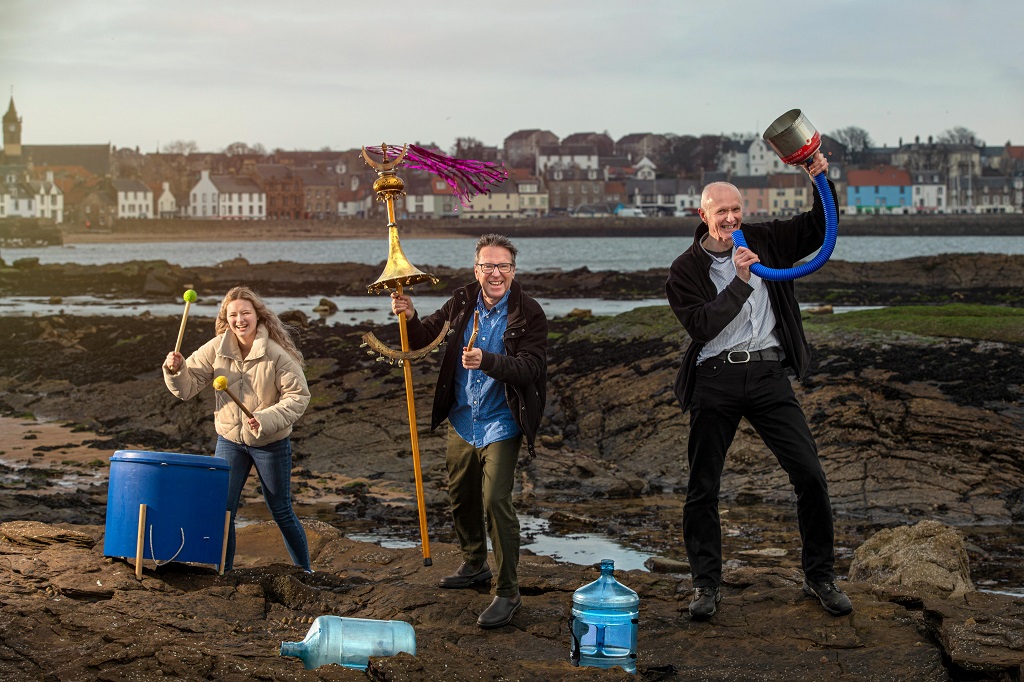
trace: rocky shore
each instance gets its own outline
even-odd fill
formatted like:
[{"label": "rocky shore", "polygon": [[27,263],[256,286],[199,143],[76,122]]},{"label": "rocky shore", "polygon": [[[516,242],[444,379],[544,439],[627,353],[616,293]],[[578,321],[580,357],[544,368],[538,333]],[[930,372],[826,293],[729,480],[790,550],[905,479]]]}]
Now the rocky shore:
[{"label": "rocky shore", "polygon": [[[367,286],[379,277],[385,264],[367,265],[354,263],[302,264],[279,262],[252,264],[241,258],[230,259],[211,267],[184,267],[157,260],[100,265],[40,264],[35,260],[14,258],[7,252],[8,263],[0,265],[0,296],[59,296],[88,295],[180,301],[181,292],[193,287],[201,298],[219,299],[227,289],[240,283],[252,286],[266,296],[367,296]],[[958,254],[869,263],[830,261],[827,267],[793,283],[801,302],[857,306],[961,302],[1024,306],[1024,283],[1019,276],[1024,270],[1024,255]],[[592,271],[584,267],[573,270],[517,273],[517,278],[534,296],[552,298],[592,297],[627,300],[663,297],[666,272],[661,268],[638,272]],[[472,270],[422,264],[421,268],[440,279],[436,285],[417,285],[413,293],[445,295],[472,278]]]},{"label": "rocky shore", "polygon": [[[103,557],[107,461],[120,448],[210,454],[213,430],[208,396],[182,404],[163,388],[158,365],[176,336],[179,319],[148,316],[4,318],[0,342],[0,517],[0,674],[5,679],[150,679],[159,675],[195,679],[362,679],[363,673],[331,667],[310,671],[276,653],[281,640],[301,640],[312,616],[329,614],[410,621],[417,630],[418,655],[376,659],[367,675],[379,680],[628,679],[626,673],[569,667],[567,619],[572,591],[596,577],[595,570],[524,553],[522,568],[525,605],[510,627],[484,634],[474,625],[486,593],[440,591],[435,580],[458,565],[445,493],[442,436],[424,430],[438,360],[432,355],[413,365],[433,566],[424,568],[419,549],[389,549],[348,539],[357,532],[418,538],[402,373],[359,348],[366,330],[397,345],[396,326],[325,325],[303,311],[288,317],[296,324],[314,399],[295,431],[294,493],[310,537],[315,575],[306,577],[290,566],[276,530],[266,519],[256,481],[251,479],[240,515],[255,523],[240,530],[237,570],[222,578],[207,566],[147,565],[142,582],[135,581],[131,562]],[[833,619],[799,591],[799,545],[788,482],[754,432],[744,424],[730,453],[722,488],[727,570],[723,610],[711,623],[692,623],[684,614],[690,591],[680,531],[686,424],[670,391],[686,337],[667,309],[654,306],[604,320],[578,315],[552,321],[549,400],[536,459],[521,461],[516,503],[521,512],[546,519],[554,530],[604,533],[656,556],[648,571],[628,571],[619,578],[641,595],[639,679],[1020,680],[1024,663],[1024,599],[988,592],[943,593],[925,585],[891,585],[877,575],[846,582],[856,608],[852,616]],[[935,521],[960,529],[972,584],[993,591],[1024,586],[1024,455],[1021,345],[807,323],[816,361],[812,379],[797,388],[821,451],[836,510],[840,572],[849,573],[857,549],[881,529]],[[188,270],[153,261],[100,269],[24,265],[0,270],[0,295],[64,295],[82,290],[160,297],[192,285],[211,297],[242,280],[271,295],[336,295],[376,279],[379,267],[226,264],[218,268]],[[799,285],[802,300],[874,301],[906,291],[935,302],[1019,299],[1024,258],[961,256],[884,264],[832,264]],[[664,273],[575,273],[520,276],[527,288],[549,297],[583,283],[593,296],[660,292]],[[195,348],[212,335],[212,320],[190,320],[182,348]],[[438,291],[448,291],[468,273],[443,273]]]}]

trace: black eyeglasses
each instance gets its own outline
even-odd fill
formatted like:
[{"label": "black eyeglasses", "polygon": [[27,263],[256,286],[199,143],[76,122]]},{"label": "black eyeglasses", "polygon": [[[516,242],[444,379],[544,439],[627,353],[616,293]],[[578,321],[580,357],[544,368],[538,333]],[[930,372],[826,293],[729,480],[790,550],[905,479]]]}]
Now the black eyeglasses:
[{"label": "black eyeglasses", "polygon": [[505,262],[497,264],[489,263],[477,263],[476,266],[485,274],[492,274],[496,268],[501,273],[506,274],[510,273],[514,268],[514,264]]}]

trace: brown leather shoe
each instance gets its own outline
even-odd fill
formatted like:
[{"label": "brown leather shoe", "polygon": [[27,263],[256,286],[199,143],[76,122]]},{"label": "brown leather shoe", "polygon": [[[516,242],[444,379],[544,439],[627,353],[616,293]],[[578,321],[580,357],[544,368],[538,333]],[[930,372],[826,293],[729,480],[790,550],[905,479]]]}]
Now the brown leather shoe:
[{"label": "brown leather shoe", "polygon": [[522,604],[521,595],[518,594],[512,598],[496,596],[491,603],[480,615],[477,622],[478,626],[485,629],[497,628],[509,624],[513,616]]},{"label": "brown leather shoe", "polygon": [[464,562],[455,573],[441,579],[438,586],[442,588],[456,589],[467,588],[477,583],[488,582],[492,579],[492,573],[486,561],[482,563],[478,567]]}]

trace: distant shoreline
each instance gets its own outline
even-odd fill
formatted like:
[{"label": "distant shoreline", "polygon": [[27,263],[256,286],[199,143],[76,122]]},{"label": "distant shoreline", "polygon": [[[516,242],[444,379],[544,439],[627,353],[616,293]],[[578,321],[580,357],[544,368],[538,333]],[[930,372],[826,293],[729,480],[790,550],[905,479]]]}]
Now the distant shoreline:
[{"label": "distant shoreline", "polygon": [[[81,226],[63,226],[60,231],[64,244],[133,243],[188,240],[198,242],[243,240],[248,241],[289,241],[387,238],[388,232],[385,219],[348,219],[333,221],[231,221],[174,220],[122,221],[112,230],[88,230]],[[681,237],[691,236],[700,223],[698,218],[546,218],[538,219],[440,220],[398,220],[400,238],[474,238],[484,233],[495,232],[515,238],[536,238]],[[854,236],[1024,236],[1024,214],[999,214],[991,215],[891,216],[840,216],[839,233]],[[747,223],[764,219],[759,217],[747,217]]]}]

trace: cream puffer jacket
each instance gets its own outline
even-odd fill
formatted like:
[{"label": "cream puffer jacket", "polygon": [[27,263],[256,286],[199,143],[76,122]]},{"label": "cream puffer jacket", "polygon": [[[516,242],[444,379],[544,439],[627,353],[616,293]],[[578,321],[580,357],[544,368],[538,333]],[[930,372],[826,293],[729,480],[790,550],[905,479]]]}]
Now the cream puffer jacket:
[{"label": "cream puffer jacket", "polygon": [[218,376],[226,376],[230,390],[253,414],[260,423],[259,433],[255,433],[246,425],[247,417],[224,391],[215,391],[215,424],[217,433],[232,442],[255,446],[261,446],[281,440],[290,435],[293,425],[303,413],[311,399],[308,386],[300,364],[281,346],[270,339],[264,326],[259,326],[253,345],[247,357],[243,359],[234,334],[227,332],[210,340],[189,356],[177,374],[170,374],[164,366],[163,372],[166,386],[176,396],[183,400],[189,400],[200,392]]}]

